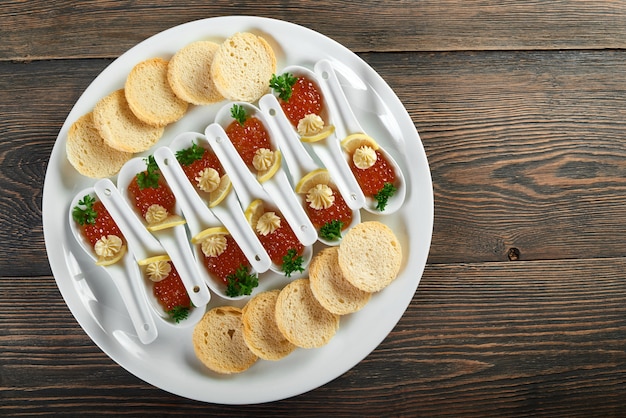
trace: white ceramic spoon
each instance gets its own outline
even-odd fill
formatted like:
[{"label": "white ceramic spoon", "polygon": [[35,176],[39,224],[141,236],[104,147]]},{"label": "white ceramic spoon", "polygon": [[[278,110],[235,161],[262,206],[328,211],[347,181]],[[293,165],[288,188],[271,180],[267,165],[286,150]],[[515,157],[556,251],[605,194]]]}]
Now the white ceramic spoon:
[{"label": "white ceramic spoon", "polygon": [[[177,199],[187,223],[191,237],[196,236],[209,228],[222,227],[223,223],[214,215],[196,191],[186,176],[173,151],[167,147],[161,147],[155,151],[154,156],[161,171]],[[269,256],[252,230],[248,227],[254,240],[258,243],[258,247],[248,244],[248,239],[233,237],[250,263],[253,270],[251,274],[257,274],[256,265],[267,270],[271,263]],[[204,263],[204,255],[199,245],[193,245],[193,250],[200,272],[206,283],[212,291],[222,298],[233,300],[244,299],[246,295],[231,297],[226,295],[224,284],[221,279],[215,278],[208,272]],[[239,243],[243,242],[245,246],[245,251]],[[181,149],[188,148],[184,145]],[[241,227],[234,230],[240,231]]]},{"label": "white ceramic spoon", "polygon": [[[284,170],[281,167],[269,180],[259,183],[271,198],[290,226],[301,243],[305,246],[310,246],[318,240],[317,232],[300,203],[300,199],[295,193],[290,183]],[[256,107],[247,103],[240,102],[238,103],[230,103],[224,106],[217,112],[215,121],[224,131],[235,120],[231,115],[231,109],[233,105],[238,104],[244,108],[248,117],[254,117],[258,118],[267,130],[272,144],[273,150],[279,150],[272,131],[262,112]],[[229,153],[227,157],[232,160],[239,160],[242,162],[237,164],[239,170],[245,170],[252,174],[237,152],[234,154]],[[231,150],[236,150],[233,146]],[[223,136],[226,136],[225,131]],[[214,149],[217,155],[217,150]]]},{"label": "white ceramic spoon", "polygon": [[[161,244],[146,228],[136,215],[134,211],[110,179],[101,179],[94,186],[95,193],[107,209],[127,241],[129,251],[134,255],[136,262],[141,263],[153,257],[167,255],[171,260],[172,257]],[[169,317],[152,292],[152,284],[144,277],[143,282],[149,300],[153,309],[165,323],[179,327],[192,326],[200,320],[205,310],[206,303],[197,305],[194,301],[194,306],[190,311],[188,318],[178,323],[169,320]],[[207,287],[202,283],[197,292],[192,293],[201,295],[202,300],[211,298],[202,295],[203,291],[202,287]],[[181,235],[187,233],[183,230],[176,233],[182,239]],[[176,250],[172,250],[176,257],[181,255]],[[179,273],[181,280],[183,276]]]},{"label": "white ceramic spoon", "polygon": [[[367,135],[354,114],[340,83],[336,73],[331,62],[325,59],[317,62],[314,68],[314,70],[317,75],[325,97],[329,103],[338,135],[341,139],[353,134],[362,134]],[[406,194],[406,183],[402,170],[393,157],[379,144],[379,150],[388,162],[392,165],[396,175],[396,190],[387,203],[383,211],[376,209],[377,202],[374,198],[366,197],[367,202],[364,208],[372,213],[387,215],[395,212],[401,207],[404,202]]]},{"label": "white ceramic spoon", "polygon": [[[316,162],[307,151],[302,143],[298,134],[289,120],[283,111],[275,95],[267,94],[260,99],[259,106],[275,135],[278,145],[281,150],[287,168],[292,178],[292,187],[294,187],[302,177],[309,173],[322,167]],[[341,231],[343,237],[350,228],[360,223],[361,219],[359,209],[352,209],[352,222]],[[341,240],[328,240],[318,235],[318,240],[323,243],[330,246],[338,245]],[[302,205],[307,204],[301,198]],[[330,180],[336,185],[334,179]],[[347,196],[341,195],[345,200]],[[347,197],[351,198],[352,194]]]},{"label": "white ceramic spoon", "polygon": [[[142,274],[131,253],[127,251],[121,260],[114,264],[100,267],[106,270],[117,289],[128,312],[131,321],[139,339],[144,344],[149,344],[157,338],[158,334],[157,327],[151,314],[143,282]],[[74,207],[87,195],[96,198],[93,187],[80,191],[70,203],[69,218],[70,228],[76,241],[95,263],[98,260],[93,248],[81,232],[80,225],[73,219],[72,212]]]},{"label": "white ceramic spoon", "polygon": [[[242,206],[247,208],[254,200],[259,199],[263,201],[266,208],[269,209],[276,206],[271,197],[261,186],[240,156],[221,125],[217,123],[213,123],[206,128],[205,135],[209,143],[228,174]],[[306,269],[312,258],[312,248],[311,244],[307,245],[303,243],[304,247],[302,267]],[[269,268],[276,273],[283,274],[282,267],[273,262]],[[296,204],[302,211],[302,207],[295,200],[293,204]],[[290,276],[294,278],[298,275],[295,272]],[[282,214],[286,219],[285,213],[278,209]],[[314,230],[313,226],[310,227]]]}]

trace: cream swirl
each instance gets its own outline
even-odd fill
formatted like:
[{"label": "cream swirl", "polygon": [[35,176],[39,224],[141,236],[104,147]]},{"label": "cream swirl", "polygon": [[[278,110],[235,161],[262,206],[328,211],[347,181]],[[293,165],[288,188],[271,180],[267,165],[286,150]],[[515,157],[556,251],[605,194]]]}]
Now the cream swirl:
[{"label": "cream swirl", "polygon": [[369,168],[374,165],[377,160],[377,156],[375,150],[367,145],[363,145],[355,150],[353,157],[353,161],[356,167],[361,169],[365,169]]},{"label": "cream swirl", "polygon": [[168,212],[163,206],[156,204],[152,204],[148,209],[145,214],[145,218],[148,224],[151,225],[164,221],[168,216]]},{"label": "cream swirl", "polygon": [[94,248],[95,253],[100,257],[105,258],[111,258],[118,254],[122,250],[123,242],[121,238],[115,235],[108,235],[102,237],[95,243]]},{"label": "cream swirl", "polygon": [[156,261],[147,265],[146,269],[146,273],[149,279],[154,282],[158,282],[163,280],[170,274],[171,270],[171,264],[167,261]]},{"label": "cream swirl", "polygon": [[307,192],[306,200],[311,208],[318,210],[323,209],[327,209],[333,205],[335,198],[332,189],[328,186],[324,184],[318,184]]},{"label": "cream swirl", "polygon": [[211,192],[217,189],[220,183],[220,177],[218,171],[213,168],[209,167],[199,172],[195,178],[197,185],[199,189],[205,192]]},{"label": "cream swirl", "polygon": [[280,217],[273,212],[265,212],[258,220],[256,225],[256,229],[258,233],[265,236],[273,232],[280,227],[281,221]]},{"label": "cream swirl", "polygon": [[265,171],[269,169],[273,165],[275,156],[274,157],[274,152],[269,149],[265,148],[259,148],[255,153],[253,160],[253,164],[254,168],[258,171]]},{"label": "cream swirl", "polygon": [[311,113],[299,120],[297,127],[298,134],[302,136],[310,136],[320,132],[324,127],[324,121],[319,115]]},{"label": "cream swirl", "polygon": [[208,257],[217,257],[225,251],[227,247],[227,241],[225,236],[220,234],[216,234],[208,237],[202,241],[201,246],[202,252]]}]

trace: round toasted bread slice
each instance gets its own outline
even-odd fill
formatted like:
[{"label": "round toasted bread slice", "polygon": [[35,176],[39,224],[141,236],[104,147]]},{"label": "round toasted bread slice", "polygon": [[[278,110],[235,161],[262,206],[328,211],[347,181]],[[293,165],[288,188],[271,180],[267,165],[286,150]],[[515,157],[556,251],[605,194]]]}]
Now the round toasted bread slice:
[{"label": "round toasted bread slice", "polygon": [[338,251],[338,261],[340,269],[344,276],[352,285],[366,292],[378,292],[387,286],[396,278],[401,266],[402,258],[402,252],[401,245],[394,233],[388,226],[377,221],[368,221],[357,225],[349,230],[341,241]]},{"label": "round toasted bread slice", "polygon": [[338,247],[328,247],[319,252],[313,259],[310,264],[309,273],[310,284],[314,295],[320,304],[329,311],[339,315],[343,315],[355,312],[361,309],[367,304],[371,297],[371,293],[360,290],[354,286],[344,278],[338,263]]},{"label": "round toasted bread slice", "polygon": [[140,121],[130,109],[125,97],[124,91],[120,89],[106,96],[98,101],[95,106],[93,112],[93,118],[94,124],[107,145],[120,151],[132,153],[139,153],[147,150],[157,143],[163,134],[165,128],[151,126]]},{"label": "round toasted bread slice", "polygon": [[282,334],[294,345],[304,348],[316,348],[327,344],[336,333],[339,326],[340,316],[326,310],[317,300],[313,294],[308,278],[300,278],[293,281],[283,288],[277,298],[275,315],[277,325]]},{"label": "round toasted bread slice", "polygon": [[224,98],[217,90],[211,76],[211,67],[215,53],[219,47],[219,44],[209,41],[196,41],[185,46],[176,52],[169,62],[167,76],[168,82],[173,92],[181,99],[189,103],[196,105],[209,105],[220,101]]},{"label": "round toasted bread slice", "polygon": [[206,367],[215,372],[222,374],[240,373],[246,370],[256,362],[258,357],[250,351],[243,338],[242,315],[241,309],[230,306],[223,306],[210,309],[194,327],[192,338],[194,350],[197,357]]},{"label": "round toasted bread slice", "polygon": [[147,124],[154,126],[165,126],[178,120],[183,117],[188,107],[188,103],[175,95],[168,82],[168,61],[161,58],[156,57],[141,62],[134,66],[128,75],[125,84],[124,91],[130,108],[137,118]]},{"label": "round toasted bread slice", "polygon": [[71,125],[68,133],[66,145],[66,155],[71,165],[82,175],[93,178],[101,178],[110,177],[116,175],[124,164],[132,158],[133,154],[116,150],[107,145],[95,126],[93,122],[93,114],[90,112],[82,116]]},{"label": "round toasted bread slice", "polygon": [[297,347],[288,341],[280,331],[276,323],[275,312],[276,303],[280,290],[264,291],[256,295],[248,301],[242,310],[243,333],[244,339],[250,350],[259,357],[266,360],[278,360],[285,357]]},{"label": "round toasted bread slice", "polygon": [[217,50],[211,68],[211,75],[217,89],[221,95],[230,100],[248,102],[254,102],[269,91],[269,82],[272,76],[276,71],[276,57],[274,51],[265,39],[261,37],[248,32],[239,32],[224,41]]}]

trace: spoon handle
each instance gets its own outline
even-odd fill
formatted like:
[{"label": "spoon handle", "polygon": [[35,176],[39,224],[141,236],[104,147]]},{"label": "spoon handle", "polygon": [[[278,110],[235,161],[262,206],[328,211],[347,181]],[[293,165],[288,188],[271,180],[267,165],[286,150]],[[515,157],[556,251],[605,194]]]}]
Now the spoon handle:
[{"label": "spoon handle", "polygon": [[166,252],[155,237],[147,231],[145,227],[132,212],[132,209],[124,199],[115,185],[108,179],[101,179],[94,186],[94,191],[115,221],[128,243],[129,250],[133,253],[137,261],[141,261],[153,256],[162,255]]},{"label": "spoon handle", "polygon": [[150,311],[144,287],[141,282],[143,279],[142,274],[138,265],[133,259],[132,255],[127,253],[122,262],[106,267],[125,305],[134,328],[140,341],[144,344],[148,344],[154,341],[158,335],[157,327]]}]

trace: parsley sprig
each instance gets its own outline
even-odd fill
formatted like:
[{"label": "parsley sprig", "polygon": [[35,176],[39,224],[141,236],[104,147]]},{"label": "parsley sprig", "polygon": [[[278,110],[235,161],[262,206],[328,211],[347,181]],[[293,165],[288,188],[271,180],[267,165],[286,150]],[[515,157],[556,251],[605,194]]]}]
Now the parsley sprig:
[{"label": "parsley sprig", "polygon": [[274,89],[279,95],[279,98],[284,101],[287,101],[291,98],[293,85],[297,82],[298,78],[289,73],[285,73],[277,77],[274,73],[270,80],[270,88]]},{"label": "parsley sprig", "polygon": [[383,186],[374,196],[377,201],[376,209],[382,211],[384,210],[388,202],[389,198],[391,198],[396,191],[396,187],[392,184],[386,181]]},{"label": "parsley sprig", "polygon": [[343,227],[344,223],[339,220],[333,220],[328,222],[327,222],[320,228],[319,233],[320,237],[329,241],[333,241],[337,240],[341,238],[341,231]]},{"label": "parsley sprig", "polygon": [[303,257],[298,255],[296,249],[291,248],[287,251],[286,255],[282,259],[282,270],[285,274],[286,277],[291,277],[291,274],[296,271],[300,272],[304,272],[303,263]]},{"label": "parsley sprig", "polygon": [[231,116],[242,126],[243,126],[247,118],[246,110],[245,109],[242,105],[234,104],[231,108]]},{"label": "parsley sprig", "polygon": [[254,274],[250,274],[248,266],[241,265],[234,274],[230,274],[226,277],[227,281],[226,296],[233,297],[244,295],[250,295],[253,289],[258,286],[258,276]]},{"label": "parsley sprig", "polygon": [[89,195],[85,195],[82,199],[78,201],[78,205],[72,209],[72,216],[74,220],[78,223],[83,226],[87,224],[94,224],[97,216],[97,212],[93,208],[94,203],[97,202],[95,198]]},{"label": "parsley sprig", "polygon": [[147,165],[146,171],[138,173],[136,177],[137,184],[141,190],[148,188],[158,188],[158,180],[160,175],[158,166],[155,160],[153,154],[144,159]]},{"label": "parsley sprig", "polygon": [[172,309],[167,312],[170,317],[171,318],[177,323],[188,318],[189,314],[189,310],[190,311],[188,307],[182,306],[178,305],[180,306],[176,306]]},{"label": "parsley sprig", "polygon": [[201,160],[204,154],[205,149],[194,142],[191,147],[179,150],[176,153],[176,158],[178,162],[182,165],[187,166],[198,160]]}]

